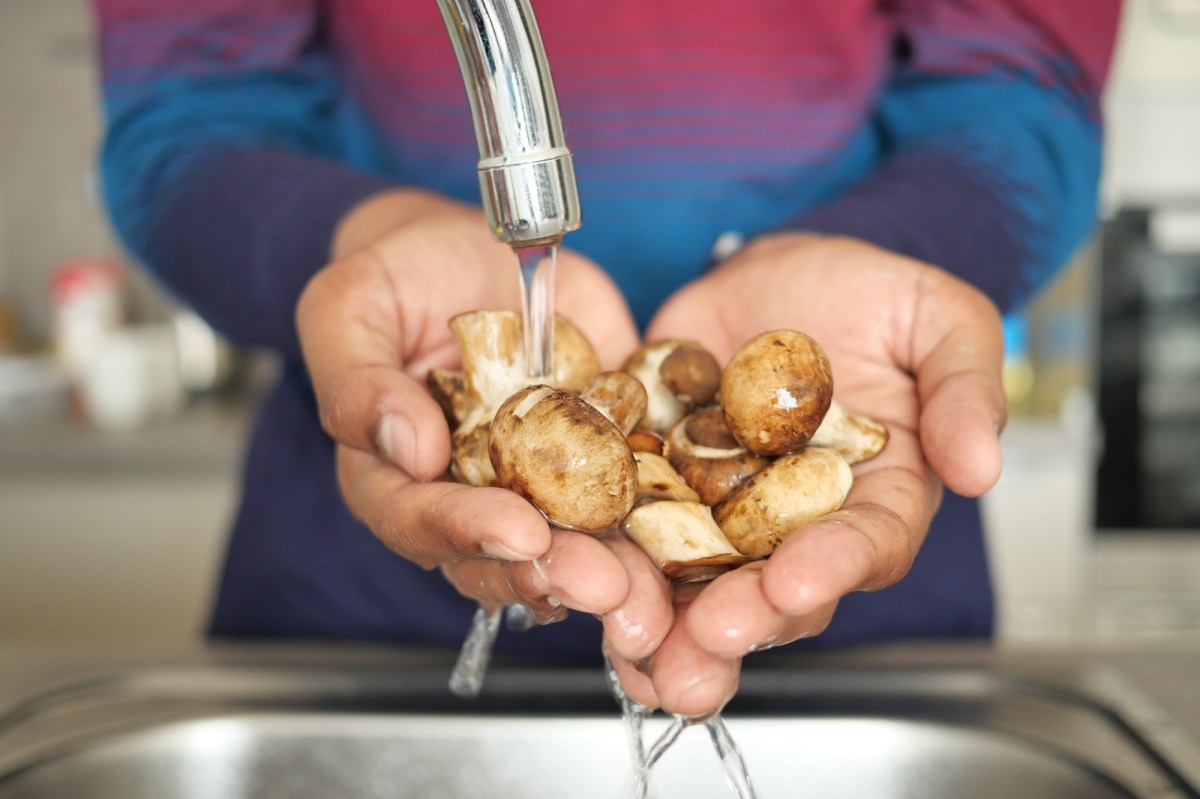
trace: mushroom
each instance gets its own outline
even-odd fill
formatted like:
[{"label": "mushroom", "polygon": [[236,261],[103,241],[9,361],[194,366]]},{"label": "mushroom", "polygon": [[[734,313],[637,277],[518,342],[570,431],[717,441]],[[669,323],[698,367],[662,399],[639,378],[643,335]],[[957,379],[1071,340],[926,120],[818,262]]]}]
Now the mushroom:
[{"label": "mushroom", "polygon": [[451,437],[451,455],[450,472],[456,481],[469,485],[479,487],[495,486],[496,476],[490,460],[489,445],[491,422],[485,421],[476,426],[455,431]]},{"label": "mushroom", "polygon": [[[539,380],[529,377],[520,314],[505,310],[487,310],[458,314],[450,320],[450,328],[460,348],[463,366],[462,375],[444,370],[431,370],[427,381],[434,396],[447,414],[457,425],[452,436],[451,474],[459,481],[478,486],[494,485],[495,478],[487,450],[488,427],[497,409],[511,394]],[[555,317],[553,386],[577,393],[583,390],[600,370],[599,361],[591,344],[578,328],[562,317]]]},{"label": "mushroom", "polygon": [[636,424],[644,415],[647,405],[647,395],[644,387],[637,379],[623,372],[613,371],[605,371],[596,375],[580,395],[583,400],[598,410],[621,431],[622,435],[628,437]]},{"label": "mushroom", "polygon": [[663,436],[650,430],[636,429],[627,435],[627,441],[634,452],[644,452],[662,455],[664,451],[665,443]]},{"label": "mushroom", "polygon": [[888,441],[889,435],[884,425],[872,419],[851,414],[835,399],[831,403],[828,411],[809,443],[814,446],[828,447],[836,450],[852,465],[874,457],[882,450]]},{"label": "mushroom", "polygon": [[637,502],[649,499],[700,502],[700,497],[683,479],[663,456],[648,452],[633,452],[637,467],[638,486],[637,495]]},{"label": "mushroom", "polygon": [[457,428],[470,412],[476,401],[467,393],[465,376],[462,372],[432,367],[427,376],[427,385],[431,394],[441,407],[451,429]]},{"label": "mushroom", "polygon": [[813,339],[798,331],[778,330],[761,334],[746,342],[734,355],[726,366],[721,381],[721,402],[730,429],[739,442],[753,453],[764,456],[776,456],[795,451],[807,444],[818,428],[830,405],[833,390],[830,366],[825,353]]},{"label": "mushroom", "polygon": [[671,465],[698,494],[701,501],[710,506],[716,506],[732,491],[768,464],[768,460],[751,453],[739,444],[729,431],[720,407],[710,406],[693,413],[675,424],[668,435],[665,448],[667,458]]},{"label": "mushroom", "polygon": [[575,394],[545,386],[530,386],[515,393],[502,404],[492,422],[488,449],[497,484],[526,498],[557,526],[587,532],[600,532],[615,528],[634,505],[637,493],[637,465],[623,434],[609,419]]},{"label": "mushroom", "polygon": [[642,381],[648,395],[648,409],[639,426],[663,434],[692,409],[712,402],[720,385],[721,371],[716,358],[697,342],[677,339],[671,339],[643,346],[627,359],[621,370]]},{"label": "mushroom", "polygon": [[731,543],[743,554],[754,557],[766,557],[789,535],[800,527],[841,507],[851,487],[853,480],[849,465],[843,457],[832,449],[809,446],[798,452],[780,457],[733,492],[713,511],[714,519]]},{"label": "mushroom", "polygon": [[639,505],[627,515],[623,528],[627,535],[645,551],[656,565],[671,579],[678,582],[695,582],[709,580],[721,573],[751,560],[731,545],[713,519],[711,508],[701,503],[686,501],[658,501]]}]

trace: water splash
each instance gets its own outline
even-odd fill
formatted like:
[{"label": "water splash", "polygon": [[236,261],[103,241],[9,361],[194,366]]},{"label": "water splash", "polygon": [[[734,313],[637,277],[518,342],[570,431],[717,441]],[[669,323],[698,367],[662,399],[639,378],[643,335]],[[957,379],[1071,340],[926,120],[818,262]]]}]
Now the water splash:
[{"label": "water splash", "polygon": [[625,693],[610,657],[605,655],[605,675],[611,693],[620,706],[634,773],[633,799],[650,799],[649,769],[646,765],[646,755],[643,739],[644,721],[652,712],[649,708],[633,700]]},{"label": "water splash", "polygon": [[721,715],[717,714],[708,719],[705,725],[722,765],[728,783],[738,799],[756,799],[756,795],[750,779],[748,770],[739,749]]},{"label": "water splash", "polygon": [[463,698],[476,698],[481,691],[484,679],[504,612],[502,608],[489,612],[480,606],[475,614],[450,678],[449,687],[452,693]]}]

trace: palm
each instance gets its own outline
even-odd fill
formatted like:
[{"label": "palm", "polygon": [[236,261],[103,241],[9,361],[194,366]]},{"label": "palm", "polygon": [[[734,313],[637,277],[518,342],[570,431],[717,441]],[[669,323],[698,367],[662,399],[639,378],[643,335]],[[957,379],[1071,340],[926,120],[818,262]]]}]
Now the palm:
[{"label": "palm", "polygon": [[[855,483],[842,510],[793,533],[765,563],[754,563],[716,579],[693,600],[683,623],[693,650],[685,656],[662,650],[656,656],[654,690],[662,690],[659,660],[696,660],[696,649],[718,660],[736,658],[763,645],[815,634],[827,624],[840,597],[850,591],[883,588],[906,573],[936,508],[942,480],[963,493],[979,494],[994,482],[1000,464],[995,435],[1004,413],[999,387],[1000,335],[997,312],[977,291],[933,267],[858,242],[796,235],[764,238],[674,296],[662,308],[648,329],[648,339],[679,337],[699,339],[723,362],[746,340],[765,330],[788,328],[804,331],[823,345],[833,368],[835,397],[853,412],[873,417],[888,425],[891,440],[879,457],[854,467]],[[715,685],[709,701],[719,702],[719,686]]]}]

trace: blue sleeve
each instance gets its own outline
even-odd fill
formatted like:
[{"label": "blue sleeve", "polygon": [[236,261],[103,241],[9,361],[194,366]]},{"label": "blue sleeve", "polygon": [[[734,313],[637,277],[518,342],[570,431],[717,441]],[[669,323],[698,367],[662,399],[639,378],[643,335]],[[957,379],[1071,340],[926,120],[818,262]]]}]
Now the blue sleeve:
[{"label": "blue sleeve", "polygon": [[333,119],[339,91],[314,0],[213,0],[186,10],[145,0],[95,0],[108,124],[101,159],[105,200],[115,226],[127,247],[171,290],[236,342],[274,348],[292,357],[299,354],[292,320],[296,299],[310,276],[325,263],[334,227],[350,207],[387,185],[385,181],[341,164],[342,148]]},{"label": "blue sleeve", "polygon": [[1116,24],[1117,2],[1011,0],[1007,2],[935,2],[911,0],[897,11],[897,63],[894,75],[878,103],[875,120],[886,154],[877,172],[843,196],[802,216],[795,224],[803,229],[854,236],[942,267],[984,290],[1005,312],[1022,303],[1063,264],[1095,225],[1101,156],[1099,97]]}]

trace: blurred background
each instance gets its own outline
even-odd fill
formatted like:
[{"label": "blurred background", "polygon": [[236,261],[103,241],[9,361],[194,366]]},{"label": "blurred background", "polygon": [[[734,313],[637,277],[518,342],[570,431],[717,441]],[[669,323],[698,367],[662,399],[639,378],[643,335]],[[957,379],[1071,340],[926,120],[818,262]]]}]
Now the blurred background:
[{"label": "blurred background", "polygon": [[[94,163],[101,128],[86,0],[0,0],[0,639],[57,642],[187,642],[201,631],[236,497],[243,437],[276,365],[262,353],[236,351],[149,282],[126,258],[110,234],[98,199]],[[1006,472],[985,503],[999,602],[1000,641],[1012,645],[1051,645],[1200,635],[1200,0],[1127,0],[1106,106],[1108,129],[1101,225],[1095,237],[1026,312],[1008,320],[1006,383],[1013,413],[1005,436]]]}]

